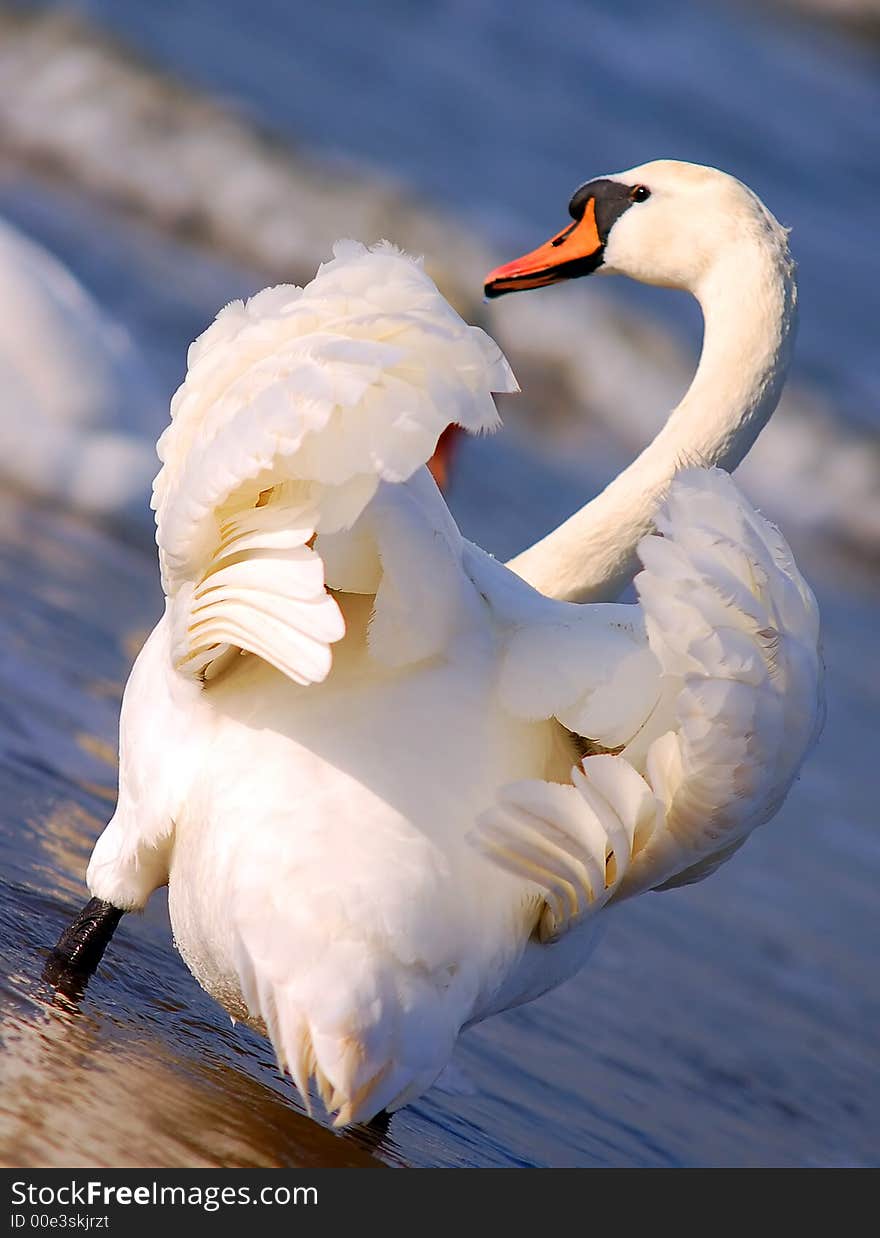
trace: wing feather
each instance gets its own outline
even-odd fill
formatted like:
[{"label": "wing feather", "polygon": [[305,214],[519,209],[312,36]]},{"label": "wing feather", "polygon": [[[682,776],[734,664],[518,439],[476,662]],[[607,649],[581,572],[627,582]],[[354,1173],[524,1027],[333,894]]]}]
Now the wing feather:
[{"label": "wing feather", "polygon": [[[624,719],[631,736],[619,755],[589,755],[573,771],[569,788],[539,781],[502,788],[498,802],[478,823],[474,841],[502,867],[543,890],[547,905],[538,927],[543,938],[558,936],[604,904],[652,888],[670,888],[702,879],[737,851],[753,829],[775,815],[821,727],[824,715],[818,608],[781,534],[752,509],[727,475],[717,470],[688,470],[675,481],[657,520],[658,533],[643,540],[638,549],[645,569],[636,579],[644,627],[634,622],[620,627],[636,645],[643,631],[640,653],[589,631],[589,606],[581,630],[560,634],[548,624],[528,632],[528,646],[508,654],[507,675],[530,663],[541,684],[515,673],[506,700],[515,709],[534,683],[540,711],[548,710],[581,736],[613,738]],[[583,879],[585,847],[597,862],[604,853],[607,863],[604,890]],[[654,703],[634,728],[638,703]],[[571,680],[563,686],[560,666],[567,668]]]},{"label": "wing feather", "polygon": [[[499,349],[480,329],[466,325],[440,294],[421,266],[385,244],[370,249],[343,241],[307,288],[281,286],[228,306],[189,350],[187,377],[172,403],[172,421],[158,443],[162,467],[153,488],[163,585],[173,607],[173,662],[180,671],[198,678],[236,647],[259,655],[301,685],[324,679],[332,663],[330,646],[345,634],[341,611],[325,587],[324,563],[314,539],[347,532],[384,484],[406,482],[430,458],[440,434],[453,420],[472,432],[493,427],[498,422],[491,391],[515,389],[515,381]],[[375,574],[370,563],[359,569],[355,556],[371,549],[358,540],[348,551],[336,541],[333,560],[360,587]],[[377,628],[393,626],[393,587],[386,590],[387,616],[377,615]]]}]

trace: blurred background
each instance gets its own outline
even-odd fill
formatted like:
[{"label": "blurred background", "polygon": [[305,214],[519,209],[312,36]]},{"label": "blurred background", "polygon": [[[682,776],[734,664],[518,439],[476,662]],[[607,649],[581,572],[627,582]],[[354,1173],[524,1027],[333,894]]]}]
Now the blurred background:
[{"label": "blurred background", "polygon": [[[786,4],[700,0],[293,0],[80,0],[80,4],[0,3],[0,881],[0,1161],[9,1165],[865,1165],[880,1161],[877,778],[880,425],[880,1],[794,0]],[[448,497],[465,533],[504,558],[534,540],[601,488],[656,431],[689,382],[701,340],[699,312],[682,294],[594,280],[485,305],[482,274],[556,232],[578,183],[661,156],[714,164],[747,181],[791,232],[800,272],[801,326],[796,362],[781,407],[738,476],[754,501],[781,525],[819,596],[825,627],[829,712],[825,734],[778,819],[708,883],[626,906],[586,971],[562,989],[467,1034],[459,1050],[460,1095],[433,1091],[379,1133],[336,1136],[303,1118],[265,1043],[227,1024],[174,954],[162,898],[118,932],[103,969],[79,1004],[56,997],[39,982],[41,954],[84,898],[83,871],[94,838],[113,809],[117,707],[132,658],[161,607],[147,495],[170,396],[184,374],[186,348],[223,303],[273,282],[307,282],[337,237],[387,238],[418,254],[464,317],[487,327],[507,351],[524,393],[503,401],[504,431],[458,447]]]}]

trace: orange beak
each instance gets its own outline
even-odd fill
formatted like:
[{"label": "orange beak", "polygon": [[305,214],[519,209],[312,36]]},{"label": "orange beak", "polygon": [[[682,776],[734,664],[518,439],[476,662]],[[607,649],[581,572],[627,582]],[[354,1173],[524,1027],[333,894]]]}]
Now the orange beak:
[{"label": "orange beak", "polygon": [[592,273],[601,264],[603,244],[598,232],[595,215],[595,199],[590,197],[581,218],[561,231],[548,242],[531,252],[490,272],[485,281],[485,295],[494,298],[509,292],[545,286]]}]

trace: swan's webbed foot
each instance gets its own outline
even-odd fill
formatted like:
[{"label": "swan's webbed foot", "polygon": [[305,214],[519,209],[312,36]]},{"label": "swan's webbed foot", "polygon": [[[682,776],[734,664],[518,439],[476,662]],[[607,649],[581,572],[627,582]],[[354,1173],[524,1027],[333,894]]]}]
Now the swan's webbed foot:
[{"label": "swan's webbed foot", "polygon": [[387,1132],[391,1119],[391,1114],[387,1109],[383,1109],[377,1112],[365,1125],[365,1128],[373,1132],[378,1136],[382,1136]]},{"label": "swan's webbed foot", "polygon": [[62,934],[47,960],[43,970],[43,979],[65,993],[80,994],[97,967],[124,911],[98,898],[92,898]]},{"label": "swan's webbed foot", "polygon": [[384,1108],[367,1121],[353,1125],[345,1130],[346,1137],[373,1154],[383,1147],[389,1128],[392,1115]]}]

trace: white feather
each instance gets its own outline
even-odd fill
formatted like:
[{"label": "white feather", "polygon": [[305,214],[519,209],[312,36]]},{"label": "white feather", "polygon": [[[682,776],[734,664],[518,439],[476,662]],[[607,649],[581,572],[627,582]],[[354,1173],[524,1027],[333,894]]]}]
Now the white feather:
[{"label": "white feather", "polygon": [[[815,602],[779,532],[751,509],[728,475],[716,470],[692,470],[679,474],[657,516],[661,534],[644,539],[638,548],[646,569],[636,578],[652,662],[637,662],[643,682],[653,684],[654,706],[642,713],[638,736],[617,756],[588,756],[573,773],[573,788],[529,783],[528,800],[521,786],[502,790],[498,807],[482,817],[475,837],[478,845],[506,869],[518,872],[541,888],[548,905],[541,932],[556,937],[612,898],[620,900],[650,888],[680,884],[705,877],[734,852],[750,833],[777,811],[822,725],[816,686],[821,682]],[[599,898],[585,881],[586,897],[571,897],[567,907],[559,890],[576,889],[586,847],[598,862],[604,837],[615,858],[614,875]],[[555,645],[574,675],[576,663],[562,640]],[[569,828],[575,811],[581,815],[579,831]],[[620,846],[620,828],[627,832],[628,849]],[[567,701],[574,690],[569,682],[560,700]],[[571,807],[576,791],[585,806]],[[566,849],[564,834],[576,840]],[[788,624],[779,624],[783,606]],[[590,835],[596,823],[604,834]]]},{"label": "white feather", "polygon": [[[386,245],[369,250],[347,241],[306,288],[277,287],[226,307],[189,351],[187,377],[172,401],[172,421],[158,443],[163,466],[154,484],[154,500],[164,587],[175,608],[174,661],[179,670],[202,675],[233,646],[260,655],[301,685],[322,680],[331,668],[330,645],[343,636],[342,616],[325,591],[321,556],[305,547],[317,533],[332,534],[351,526],[375,494],[380,481],[403,482],[430,458],[440,434],[451,420],[473,431],[492,428],[497,420],[490,391],[514,389],[515,383],[500,350],[478,329],[466,325],[443,299],[421,267]],[[292,537],[283,545],[277,531],[289,524]]]}]

